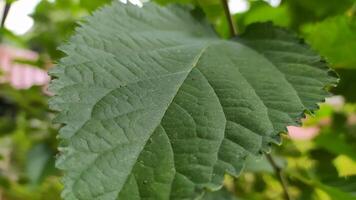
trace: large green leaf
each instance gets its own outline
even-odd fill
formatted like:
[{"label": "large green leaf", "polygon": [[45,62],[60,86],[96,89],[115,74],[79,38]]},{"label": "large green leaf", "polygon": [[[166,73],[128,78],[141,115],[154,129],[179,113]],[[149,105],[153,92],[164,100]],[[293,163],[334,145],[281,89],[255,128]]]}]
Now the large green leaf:
[{"label": "large green leaf", "polygon": [[213,190],[220,187],[225,173],[238,176],[248,154],[257,155],[269,150],[270,143],[280,143],[279,135],[287,125],[297,125],[305,110],[314,110],[327,94],[324,87],[336,82],[336,78],[328,75],[328,69],[318,56],[292,34],[268,24],[256,24],[249,27],[244,35],[234,40],[221,40],[208,25],[193,18],[187,9],[173,6],[164,8],[153,4],[146,4],[141,8],[116,2],[111,6],[105,7],[86,20],[62,50],[67,54],[52,71],[51,75],[56,78],[51,85],[51,89],[56,95],[50,102],[51,108],[60,111],[56,121],[66,125],[60,130],[61,154],[56,165],[65,172],[63,197],[68,200],[113,199],[193,199],[201,196],[205,189]]}]

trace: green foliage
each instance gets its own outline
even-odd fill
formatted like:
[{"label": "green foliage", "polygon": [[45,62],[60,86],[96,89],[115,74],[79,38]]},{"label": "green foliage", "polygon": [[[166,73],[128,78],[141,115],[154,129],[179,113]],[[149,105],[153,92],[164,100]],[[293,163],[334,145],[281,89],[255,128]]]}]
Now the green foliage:
[{"label": "green foliage", "polygon": [[77,23],[82,17],[86,16],[91,12],[106,3],[110,2],[110,0],[103,0],[99,1],[95,0],[82,0],[78,1],[68,0],[63,0],[51,2],[47,0],[42,0],[37,6],[35,12],[31,15],[35,22],[33,29],[28,35],[28,43],[31,49],[35,49],[40,52],[45,53],[49,55],[51,59],[56,60],[63,56],[62,52],[57,49],[60,43],[68,39],[71,34],[73,33]]},{"label": "green foliage", "polygon": [[328,17],[333,16],[344,13],[348,9],[355,3],[355,0],[326,0],[328,1],[320,0],[286,0],[290,10],[290,13],[293,19],[293,26],[298,27],[304,23],[313,22],[326,19]]},{"label": "green foliage", "polygon": [[2,85],[0,95],[1,118],[0,128],[1,132],[0,143],[1,165],[0,172],[0,187],[2,192],[1,197],[5,199],[15,199],[38,200],[43,199],[48,192],[48,197],[59,197],[58,192],[62,189],[57,177],[60,173],[54,167],[54,163],[57,143],[55,138],[57,127],[51,124],[52,114],[47,112],[47,98],[42,95],[41,88],[35,87],[28,90],[18,91],[8,86]]},{"label": "green foliage", "polygon": [[175,3],[178,3],[184,5],[195,5],[202,9],[205,13],[207,17],[210,21],[215,22],[221,18],[222,15],[223,17],[223,8],[220,0],[153,0],[156,2],[160,4],[167,5]]},{"label": "green foliage", "polygon": [[321,54],[329,59],[329,60],[335,68],[356,68],[356,59],[355,55],[356,49],[356,18],[343,15],[334,17],[329,18],[317,24],[310,24],[304,27],[303,30],[307,36],[307,40],[311,41],[311,45],[315,48],[319,50]]},{"label": "green foliage", "polygon": [[215,192],[210,192],[206,193],[204,197],[201,199],[206,200],[239,200],[236,197],[224,188],[220,190]]},{"label": "green foliage", "polygon": [[187,10],[180,7],[162,7],[147,3],[143,9],[120,3],[114,4],[99,11],[77,30],[77,34],[62,49],[68,56],[60,61],[50,74],[56,78],[51,85],[56,95],[51,102],[52,109],[60,111],[56,121],[67,125],[60,132],[62,155],[56,165],[67,173],[64,180],[65,188],[63,195],[65,199],[139,199],[143,198],[164,199],[188,199],[199,197],[204,189],[216,190],[222,183],[225,172],[238,177],[248,154],[258,155],[269,150],[270,143],[280,143],[279,135],[289,125],[297,125],[305,110],[312,112],[317,108],[316,103],[323,100],[328,94],[324,89],[336,82],[336,78],[328,75],[328,68],[318,55],[313,52],[294,35],[283,29],[274,27],[270,24],[255,24],[249,27],[241,37],[231,40],[220,39],[208,25],[193,18]]},{"label": "green foliage", "polygon": [[275,7],[270,6],[269,4],[263,1],[253,1],[250,5],[251,7],[249,12],[239,14],[235,15],[235,19],[238,23],[240,29],[243,30],[250,24],[258,22],[266,22],[271,21],[276,25],[284,27],[288,27],[291,23],[291,17],[289,16],[289,12],[288,8],[286,4],[282,4],[281,6]]}]

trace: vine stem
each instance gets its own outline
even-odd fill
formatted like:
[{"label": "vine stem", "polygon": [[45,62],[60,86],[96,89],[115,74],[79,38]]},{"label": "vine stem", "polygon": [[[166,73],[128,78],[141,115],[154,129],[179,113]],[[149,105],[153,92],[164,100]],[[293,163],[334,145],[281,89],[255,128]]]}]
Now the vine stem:
[{"label": "vine stem", "polygon": [[221,0],[221,2],[223,6],[225,14],[228,24],[230,32],[230,36],[232,37],[236,36],[238,32],[237,33],[237,28],[234,24],[232,16],[229,9],[228,0]]},{"label": "vine stem", "polygon": [[287,180],[284,175],[282,168],[277,165],[277,164],[270,154],[265,154],[266,157],[273,169],[274,169],[275,173],[279,180],[282,186],[284,195],[286,200],[292,200],[292,199],[288,190],[288,184]]}]

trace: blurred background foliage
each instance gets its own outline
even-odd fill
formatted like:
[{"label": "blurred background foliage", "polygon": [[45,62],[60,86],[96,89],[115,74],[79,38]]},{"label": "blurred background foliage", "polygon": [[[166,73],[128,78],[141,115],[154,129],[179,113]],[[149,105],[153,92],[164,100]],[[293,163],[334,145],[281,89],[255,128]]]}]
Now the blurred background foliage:
[{"label": "blurred background foliage", "polygon": [[[249,158],[245,172],[238,178],[226,177],[224,186],[221,191],[205,194],[204,200],[261,200],[271,200],[286,199],[278,174],[282,172],[286,182],[291,199],[310,200],[352,200],[356,198],[356,0],[274,0],[266,1],[230,0],[231,12],[241,34],[247,25],[256,22],[272,21],[274,24],[294,30],[329,62],[331,67],[337,71],[341,78],[339,86],[331,90],[336,94],[320,105],[321,109],[304,120],[302,128],[289,127],[289,135],[284,136],[284,144],[274,148],[272,153],[273,165],[263,156],[259,158]],[[23,34],[15,33],[3,24],[7,11],[12,12],[11,7],[19,2],[33,0],[2,0],[0,9],[2,22],[0,34],[0,200],[59,200],[62,187],[60,181],[61,173],[54,166],[58,143],[56,136],[59,126],[51,123],[55,115],[47,108],[47,101],[50,94],[45,90],[49,79],[45,73],[64,54],[56,48],[74,32],[77,22],[111,0],[40,0],[30,16],[34,23],[30,30]],[[190,4],[196,16],[206,16],[221,37],[228,37],[229,31],[220,0],[154,0],[161,4],[175,3]]]}]

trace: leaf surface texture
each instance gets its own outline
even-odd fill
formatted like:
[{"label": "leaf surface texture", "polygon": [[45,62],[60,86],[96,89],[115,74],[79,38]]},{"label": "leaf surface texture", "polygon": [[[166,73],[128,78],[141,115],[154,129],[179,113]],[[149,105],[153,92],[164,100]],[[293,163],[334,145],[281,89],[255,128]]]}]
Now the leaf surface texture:
[{"label": "leaf surface texture", "polygon": [[67,54],[50,73],[54,78],[50,89],[56,94],[50,101],[51,108],[59,111],[56,121],[65,125],[59,133],[61,154],[56,165],[65,172],[63,197],[67,200],[81,200],[150,199],[155,200],[200,198],[206,189],[214,190],[220,187],[225,173],[238,176],[248,155],[253,154],[257,155],[268,150],[271,143],[280,143],[279,134],[284,131],[286,126],[298,124],[305,110],[315,111],[317,102],[322,101],[327,94],[325,87],[334,83],[336,78],[328,75],[328,69],[319,56],[312,51],[293,34],[269,24],[255,24],[249,27],[244,35],[236,39],[228,40],[220,39],[209,25],[192,17],[187,9],[178,6],[162,7],[152,4],[146,4],[141,8],[116,2],[96,12],[83,23],[76,33],[62,49]]}]

